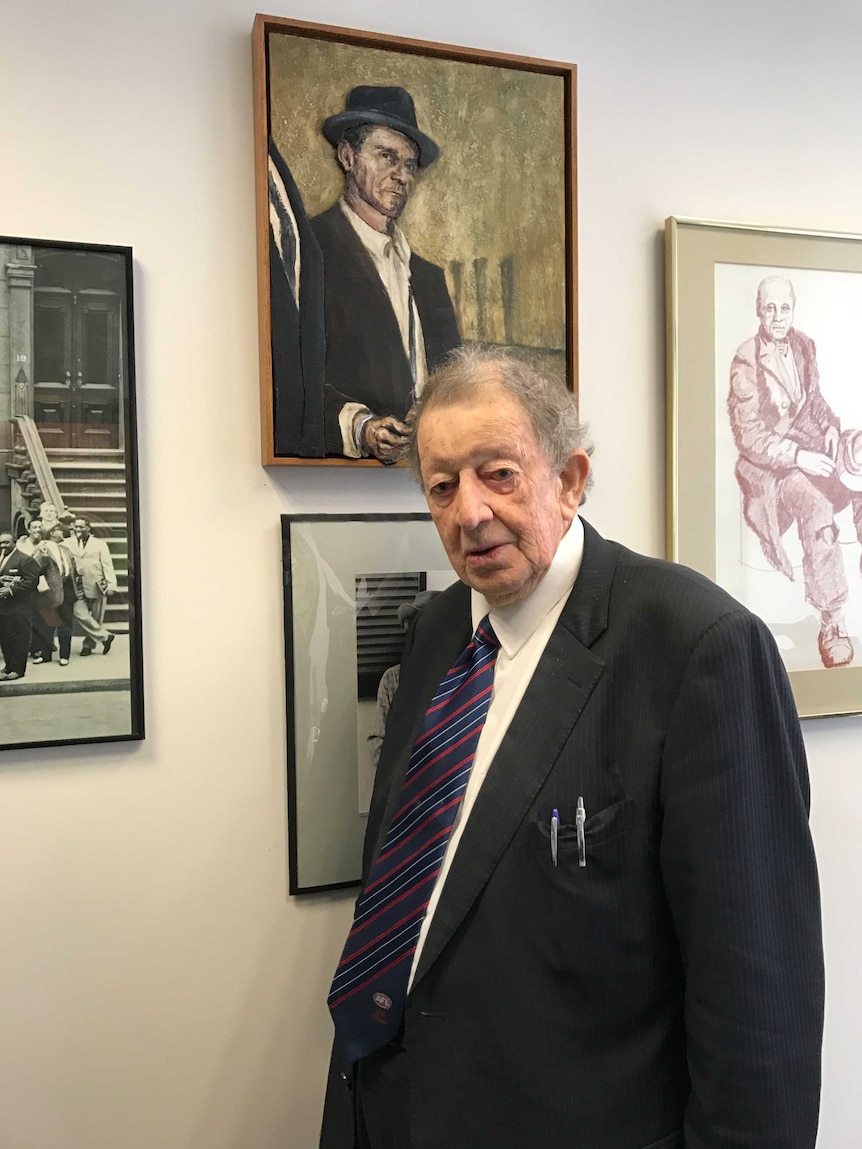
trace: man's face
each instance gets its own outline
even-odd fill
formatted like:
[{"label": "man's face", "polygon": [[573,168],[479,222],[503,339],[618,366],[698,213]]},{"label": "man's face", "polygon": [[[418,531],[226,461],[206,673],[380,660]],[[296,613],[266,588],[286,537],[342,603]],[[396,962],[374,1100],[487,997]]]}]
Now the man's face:
[{"label": "man's face", "polygon": [[31,541],[36,543],[42,540],[42,521],[33,519],[28,525],[28,535]]},{"label": "man's face", "polygon": [[345,193],[349,203],[353,194],[389,220],[397,220],[402,213],[414,185],[418,165],[416,146],[404,135],[388,127],[374,126],[357,152],[344,141],[338,147],[338,157],[345,171],[346,184]]},{"label": "man's face", "polygon": [[8,532],[3,532],[0,536],[0,555],[7,556],[15,546],[13,536]]},{"label": "man's face", "polygon": [[50,539],[56,543],[63,543],[65,536],[62,526],[55,526],[50,533]]},{"label": "man's face", "polygon": [[546,573],[560,541],[576,513],[590,466],[585,451],[575,451],[561,473],[556,474],[540,445],[528,417],[520,403],[496,382],[478,386],[474,399],[431,410],[422,416],[418,432],[422,479],[430,511],[451,562],[462,581],[483,594],[494,608],[525,598]]},{"label": "man's face", "polygon": [[77,538],[86,540],[90,532],[88,523],[82,520],[76,520],[73,525],[74,532]]},{"label": "man's face", "polygon": [[758,299],[758,313],[764,333],[774,341],[786,339],[794,318],[794,302],[789,286],[786,282],[778,281],[766,286],[760,293]]}]

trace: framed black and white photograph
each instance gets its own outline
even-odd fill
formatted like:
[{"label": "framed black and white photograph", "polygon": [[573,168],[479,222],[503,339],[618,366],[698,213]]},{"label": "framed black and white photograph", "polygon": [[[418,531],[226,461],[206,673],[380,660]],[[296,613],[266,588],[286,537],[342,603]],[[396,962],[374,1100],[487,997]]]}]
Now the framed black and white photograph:
[{"label": "framed black and white photograph", "polygon": [[862,363],[857,335],[862,305],[862,236],[670,218],[667,222],[669,413],[669,476],[668,535],[670,556],[707,574],[767,622],[782,654],[801,717],[862,712]]},{"label": "framed black and white photograph", "polygon": [[134,370],[132,255],[131,248],[0,236],[0,651],[0,748],[140,739],[144,737]]},{"label": "framed black and white photograph", "polygon": [[362,847],[370,797],[388,708],[397,686],[398,671],[408,628],[427,601],[456,580],[429,514],[282,515],[285,642],[290,893],[294,894],[350,886],[360,881]]}]

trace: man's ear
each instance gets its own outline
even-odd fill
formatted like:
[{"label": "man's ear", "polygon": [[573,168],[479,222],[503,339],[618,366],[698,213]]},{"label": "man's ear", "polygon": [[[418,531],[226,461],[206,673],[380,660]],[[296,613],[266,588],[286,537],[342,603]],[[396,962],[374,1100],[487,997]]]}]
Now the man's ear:
[{"label": "man's ear", "polygon": [[564,517],[570,522],[574,519],[583,496],[590,471],[590,460],[586,451],[579,448],[570,454],[560,473],[560,504]]},{"label": "man's ear", "polygon": [[346,140],[342,139],[338,143],[336,149],[336,156],[340,165],[345,173],[351,171],[354,165],[355,157],[355,152],[352,146]]}]

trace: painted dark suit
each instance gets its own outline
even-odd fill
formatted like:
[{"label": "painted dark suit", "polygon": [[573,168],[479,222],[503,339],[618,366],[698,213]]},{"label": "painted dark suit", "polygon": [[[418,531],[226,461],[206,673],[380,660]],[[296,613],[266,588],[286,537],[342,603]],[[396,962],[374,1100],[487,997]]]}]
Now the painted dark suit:
[{"label": "painted dark suit", "polygon": [[[376,416],[392,415],[402,421],[413,402],[413,380],[395,313],[371,259],[337,203],[310,221],[323,255],[326,341],[326,396],[325,413],[327,453],[343,454],[338,413],[345,402],[362,403]],[[443,269],[411,252],[411,284],[423,332],[428,369],[432,371],[449,351],[460,345],[459,332]]]},{"label": "painted dark suit", "polygon": [[36,600],[36,590],[40,573],[39,563],[32,557],[15,548],[4,558],[0,558],[0,585],[7,584],[12,594],[0,596],[0,644],[5,662],[4,671],[14,673],[21,677],[26,673],[31,637],[31,620]]},{"label": "painted dark suit", "polygon": [[[816,869],[807,823],[809,781],[798,721],[778,650],[763,624],[708,580],[686,569],[640,556],[601,538],[587,525],[581,572],[473,807],[430,927],[406,1007],[402,1053],[387,1050],[373,1092],[384,1103],[402,1089],[409,1096],[410,1149],[529,1149],[556,1144],[608,1149],[813,1149],[816,1136],[823,999],[823,971]],[[422,609],[389,716],[369,818],[364,861],[367,874],[391,819],[416,731],[434,690],[470,634],[470,591],[458,583]],[[334,1053],[321,1142],[323,1149],[355,1149],[353,1075]],[[579,868],[574,816],[580,794],[586,807],[586,867]],[[562,816],[558,867],[550,860],[549,819],[554,807]]]},{"label": "painted dark suit", "polygon": [[[289,280],[282,257],[270,227],[270,289],[274,446],[274,454],[321,458],[324,453],[324,377],[325,343],[323,303],[323,269],[321,253],[307,218],[299,191],[287,164],[271,140],[268,152],[286,191],[297,229],[290,242],[297,243],[300,255],[300,281],[298,287]],[[285,218],[284,228],[292,230],[293,223]],[[270,188],[270,203],[274,195]]]},{"label": "painted dark suit", "polygon": [[[758,537],[766,559],[789,578],[793,578],[793,569],[781,539],[795,519],[800,520],[807,598],[819,611],[840,606],[847,599],[847,587],[833,522],[834,514],[852,500],[857,530],[862,538],[862,496],[852,495],[834,474],[826,479],[801,475],[796,465],[796,453],[800,449],[826,453],[826,431],[840,428],[840,420],[821,395],[815,344],[807,335],[791,327],[786,340],[802,388],[799,397],[788,393],[773,359],[781,353],[776,343],[759,333],[739,347],[732,361],[728,411],[739,456],[735,472],[743,497],[743,515]],[[787,490],[789,481],[801,490]]]}]

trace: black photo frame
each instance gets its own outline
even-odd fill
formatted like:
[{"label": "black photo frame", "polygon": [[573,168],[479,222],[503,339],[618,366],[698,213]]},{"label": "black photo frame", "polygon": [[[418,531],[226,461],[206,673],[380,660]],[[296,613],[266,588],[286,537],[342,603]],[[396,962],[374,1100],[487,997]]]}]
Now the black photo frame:
[{"label": "black photo frame", "polygon": [[144,724],[132,253],[130,247],[0,236],[0,535],[8,532],[14,545],[0,561],[0,749],[137,740],[144,738]]}]

